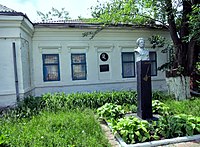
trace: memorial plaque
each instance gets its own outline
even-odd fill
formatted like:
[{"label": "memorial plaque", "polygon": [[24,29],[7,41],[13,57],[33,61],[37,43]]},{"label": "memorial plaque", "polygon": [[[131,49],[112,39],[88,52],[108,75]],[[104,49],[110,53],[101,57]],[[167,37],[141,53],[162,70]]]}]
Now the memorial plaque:
[{"label": "memorial plaque", "polygon": [[108,72],[109,70],[109,64],[103,64],[105,65],[100,65],[100,72]]}]

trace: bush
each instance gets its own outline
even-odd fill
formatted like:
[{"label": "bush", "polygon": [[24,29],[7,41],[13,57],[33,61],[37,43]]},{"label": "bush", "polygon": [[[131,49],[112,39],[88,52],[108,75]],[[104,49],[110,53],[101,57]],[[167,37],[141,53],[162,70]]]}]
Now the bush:
[{"label": "bush", "polygon": [[163,103],[158,100],[153,100],[152,103],[152,111],[154,114],[158,114],[163,116],[167,115],[172,114],[169,109],[169,107],[168,107]]},{"label": "bush", "polygon": [[158,121],[153,123],[154,127],[155,134],[161,137],[166,138],[171,138],[184,136],[188,136],[195,135],[200,133],[200,117],[195,117],[191,115],[181,114],[177,115],[176,115],[160,117]]},{"label": "bush", "polygon": [[175,100],[174,96],[170,95],[165,92],[161,91],[153,91],[152,94],[152,99],[155,100],[163,101],[168,100]]},{"label": "bush", "polygon": [[107,103],[101,107],[97,109],[97,113],[99,117],[106,119],[107,121],[111,121],[113,119],[115,120],[121,118],[125,113],[125,112],[120,105],[118,105],[110,103]]},{"label": "bush", "polygon": [[164,102],[167,107],[169,107],[170,111],[172,111],[173,114],[184,114],[196,116],[200,117],[200,98],[196,98],[194,99],[186,100],[182,101],[170,100],[165,100]]},{"label": "bush", "polygon": [[102,106],[107,103],[111,103],[119,105],[128,104],[135,104],[137,103],[136,96],[136,92],[132,91],[114,91],[110,92],[103,92],[83,93],[77,93],[69,94],[67,95],[63,93],[47,94],[43,95],[42,97],[43,101],[44,99],[45,105],[48,109],[53,110],[62,109],[63,107],[74,108],[87,108],[96,109]]},{"label": "bush", "polygon": [[148,122],[144,120],[142,120],[142,121],[135,117],[131,117],[133,116],[129,117],[120,118],[114,126],[112,123],[112,126],[114,133],[117,132],[119,133],[122,138],[126,143],[131,144],[139,142],[144,142],[150,140],[151,137],[150,132],[150,126]]}]

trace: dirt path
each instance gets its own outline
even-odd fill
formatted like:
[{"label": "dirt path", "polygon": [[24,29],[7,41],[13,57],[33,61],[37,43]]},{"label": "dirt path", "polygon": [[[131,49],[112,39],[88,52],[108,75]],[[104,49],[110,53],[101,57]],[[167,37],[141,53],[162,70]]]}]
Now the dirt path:
[{"label": "dirt path", "polygon": [[109,142],[110,143],[112,147],[119,147],[120,146],[118,142],[116,140],[110,129],[105,123],[101,123],[101,126],[103,130],[104,131],[107,138],[108,138]]}]

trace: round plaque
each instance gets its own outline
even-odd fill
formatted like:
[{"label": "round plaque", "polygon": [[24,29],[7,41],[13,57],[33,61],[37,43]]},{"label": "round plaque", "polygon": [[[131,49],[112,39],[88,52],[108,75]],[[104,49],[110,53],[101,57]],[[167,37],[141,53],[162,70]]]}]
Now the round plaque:
[{"label": "round plaque", "polygon": [[100,59],[103,61],[107,61],[109,57],[107,53],[103,53],[100,55]]}]

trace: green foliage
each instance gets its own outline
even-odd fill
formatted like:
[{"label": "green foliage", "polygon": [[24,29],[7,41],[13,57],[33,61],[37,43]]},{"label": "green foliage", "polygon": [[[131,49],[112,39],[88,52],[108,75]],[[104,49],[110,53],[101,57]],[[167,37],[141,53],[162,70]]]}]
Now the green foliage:
[{"label": "green foliage", "polygon": [[168,107],[163,103],[158,100],[153,100],[152,103],[152,110],[153,114],[159,114],[163,116],[165,116],[171,114],[170,109],[169,111],[169,107]]},{"label": "green foliage", "polygon": [[154,0],[149,1],[145,0],[141,0],[137,1],[133,0],[125,0],[127,1],[121,0],[111,0],[111,1],[104,3],[99,2],[96,6],[91,8],[93,18],[95,18],[94,21],[102,22],[105,24],[120,24],[118,23],[125,24],[148,25],[152,26],[156,24],[156,22],[158,22],[164,25],[167,23],[166,19],[165,4],[163,0],[158,2]]},{"label": "green foliage", "polygon": [[199,108],[200,104],[200,99],[198,98],[194,99],[193,99],[181,101],[171,100],[167,100],[163,101],[168,108],[169,106],[170,111],[172,111],[172,113],[177,114],[184,114],[196,116],[200,117],[200,106]]},{"label": "green foliage", "polygon": [[179,115],[166,116],[159,118],[159,121],[153,123],[155,132],[155,134],[161,137],[167,138],[171,138],[183,136],[190,136],[195,135],[200,133],[200,117],[195,117],[191,115],[181,114]]},{"label": "green foliage", "polygon": [[1,131],[0,129],[0,146],[7,146],[5,145],[6,141],[6,137]]},{"label": "green foliage", "polygon": [[164,46],[166,42],[166,38],[159,35],[152,35],[151,38],[148,38],[149,42],[150,40],[150,44],[151,44],[153,49],[155,49],[157,47],[164,47]]},{"label": "green foliage", "polygon": [[192,40],[190,39],[194,39],[197,40],[200,44],[200,39],[199,37],[200,33],[199,29],[200,31],[200,4],[196,4],[198,5],[194,5],[192,8],[193,10],[191,14],[187,16],[189,17],[189,18],[190,34],[188,38],[188,41]]},{"label": "green foliage", "polygon": [[66,146],[79,146],[86,147],[90,146],[91,147],[95,146],[100,147],[104,147],[109,146],[108,140],[105,137],[102,131],[98,121],[94,117],[93,111],[87,109],[85,110],[70,110],[70,111],[66,109],[65,111],[49,112],[46,111],[37,116],[33,117],[29,120],[30,119],[19,119],[11,121],[2,118],[0,121],[0,131],[1,129],[0,140],[1,144],[3,143],[9,146],[18,146],[23,147],[32,146],[36,147],[55,146],[65,147]]},{"label": "green foliage", "polygon": [[116,119],[114,120],[121,118],[125,113],[125,112],[122,108],[122,106],[110,103],[107,103],[101,107],[97,109],[97,113],[99,117],[106,119],[107,121],[111,121],[112,119]]},{"label": "green foliage", "polygon": [[159,121],[150,121],[150,122],[138,119],[138,118],[132,116],[130,117],[126,117],[118,119],[115,123],[111,123],[112,128],[114,132],[114,133],[118,133],[127,144],[131,144],[136,143],[155,140],[172,138],[177,137],[186,136],[190,136],[195,135],[200,133],[200,117],[195,117],[191,115],[181,114],[179,115],[168,115],[159,117]]},{"label": "green foliage", "polygon": [[52,7],[52,9],[45,14],[45,13],[38,11],[37,10],[37,15],[40,17],[43,22],[46,22],[54,20],[56,21],[61,20],[66,20],[70,19],[69,14],[65,9],[65,8],[60,9],[62,10],[55,9],[57,8]]},{"label": "green foliage", "polygon": [[153,91],[152,94],[152,99],[155,100],[165,101],[166,100],[175,100],[175,98],[171,95],[170,95],[163,91]]},{"label": "green foliage", "polygon": [[111,103],[119,105],[128,104],[136,104],[137,100],[136,99],[136,92],[134,91],[113,91],[111,92],[102,92],[82,93],[77,93],[69,94],[67,95],[63,93],[47,94],[43,95],[42,99],[44,100],[45,104],[45,105],[48,109],[57,111],[57,109],[61,109],[66,107],[71,108],[86,108],[96,109],[102,106],[107,103]]},{"label": "green foliage", "polygon": [[118,132],[122,138],[126,143],[131,144],[138,142],[144,142],[150,140],[151,137],[150,132],[150,126],[148,122],[144,120],[142,120],[142,121],[135,117],[131,117],[133,116],[129,117],[126,117],[119,119],[115,125],[111,127],[113,128],[114,133]]},{"label": "green foliage", "polygon": [[2,112],[4,117],[9,118],[7,119],[13,118],[11,119],[26,118],[30,118],[35,115],[40,114],[41,110],[45,109],[44,108],[44,103],[45,103],[42,98],[38,97],[33,97],[31,96],[24,99],[24,100],[17,103],[17,107],[8,109],[8,110]]}]

